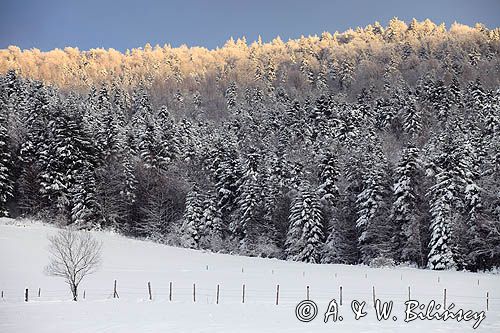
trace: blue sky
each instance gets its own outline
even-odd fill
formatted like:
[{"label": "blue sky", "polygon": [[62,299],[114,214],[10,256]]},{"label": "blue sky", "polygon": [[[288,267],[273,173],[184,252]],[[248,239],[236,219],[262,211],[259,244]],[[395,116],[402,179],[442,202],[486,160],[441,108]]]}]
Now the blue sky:
[{"label": "blue sky", "polygon": [[346,0],[342,1],[296,0],[193,0],[171,1],[149,0],[123,0],[119,1],[99,0],[76,1],[72,0],[0,0],[0,49],[14,44],[22,48],[38,48],[42,50],[72,46],[85,50],[96,47],[113,48],[123,51],[130,48],[142,46],[146,43],[198,46],[212,48],[223,45],[228,38],[246,36],[248,41],[256,40],[260,34],[265,42],[278,35],[285,40],[311,34],[319,34],[324,31],[344,31],[350,27],[363,26],[378,20],[384,25],[394,16],[407,21],[414,17],[420,20],[428,18],[438,23],[445,22],[448,26],[455,21],[471,25],[479,21],[491,28],[500,26],[500,0],[416,0],[410,1],[398,0]]}]

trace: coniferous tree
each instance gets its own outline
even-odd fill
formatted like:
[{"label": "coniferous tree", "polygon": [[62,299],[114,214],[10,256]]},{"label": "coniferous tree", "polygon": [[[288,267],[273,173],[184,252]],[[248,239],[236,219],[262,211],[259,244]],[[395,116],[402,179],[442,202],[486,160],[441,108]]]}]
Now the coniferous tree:
[{"label": "coniferous tree", "polygon": [[480,234],[480,230],[484,227],[485,221],[485,213],[483,205],[484,191],[480,184],[481,180],[481,171],[485,158],[485,154],[483,140],[477,127],[473,124],[469,124],[466,133],[461,141],[462,149],[462,162],[463,168],[460,172],[460,175],[463,180],[463,188],[461,188],[461,197],[463,204],[463,218],[456,222],[454,240],[458,268],[476,269],[480,264],[481,259],[470,250],[477,248],[483,240]]},{"label": "coniferous tree", "polygon": [[158,142],[161,147],[160,154],[162,155],[161,158],[165,160],[169,164],[176,159],[179,155],[179,142],[178,142],[175,124],[168,111],[166,107],[162,106],[159,111],[156,118],[156,123],[155,125],[158,130]]},{"label": "coniferous tree", "polygon": [[394,202],[392,206],[392,212],[390,217],[394,224],[396,233],[393,237],[395,256],[396,260],[406,261],[423,266],[424,262],[424,257],[421,233],[421,212],[418,211],[420,201],[421,201],[418,184],[422,181],[422,176],[421,163],[419,159],[419,149],[411,145],[404,150],[400,161],[395,170],[395,176],[396,178],[393,191],[394,197]]},{"label": "coniferous tree", "polygon": [[99,142],[102,153],[102,157],[105,159],[112,159],[116,157],[119,153],[122,148],[123,142],[123,130],[120,125],[120,121],[116,112],[110,109],[106,109],[108,110],[103,111],[102,118],[102,126],[100,134]]},{"label": "coniferous tree", "polygon": [[229,110],[231,111],[235,110],[237,103],[236,99],[237,97],[237,87],[235,82],[232,82],[228,87],[225,94],[226,96],[226,103]]},{"label": "coniferous tree", "polygon": [[258,153],[251,153],[247,156],[247,160],[245,166],[245,173],[240,183],[241,185],[238,190],[238,208],[236,212],[238,216],[231,222],[230,229],[232,234],[240,243],[240,247],[243,249],[248,248],[252,236],[251,233],[256,227],[260,213],[262,199],[261,198],[261,190],[258,177],[258,167],[260,156]]},{"label": "coniferous tree", "polygon": [[37,214],[37,211],[47,209],[49,204],[41,194],[40,175],[45,166],[43,157],[48,148],[48,133],[47,129],[52,96],[52,92],[41,83],[36,83],[31,86],[31,90],[29,93],[27,106],[22,115],[22,122],[25,128],[24,139],[20,146],[19,157],[22,163],[22,169],[19,182],[20,191],[22,196],[20,204],[22,210],[31,214]]},{"label": "coniferous tree", "polygon": [[312,192],[308,183],[302,183],[300,191],[294,199],[290,208],[289,223],[289,227],[286,240],[285,249],[287,259],[313,263],[319,263],[321,259],[322,245],[324,240],[323,225],[323,219],[318,199],[314,193]]},{"label": "coniferous tree", "polygon": [[224,229],[222,222],[222,215],[220,211],[217,206],[217,202],[213,193],[208,193],[203,203],[203,211],[201,221],[201,228],[203,231],[203,236],[200,242],[203,248],[208,248],[214,250],[220,250],[222,246],[222,242]]},{"label": "coniferous tree", "polygon": [[156,129],[154,124],[152,121],[148,121],[145,127],[144,131],[140,136],[138,144],[138,152],[141,159],[145,168],[154,170],[159,171],[166,168],[169,162],[169,158],[165,152],[166,147],[160,143],[158,138]]},{"label": "coniferous tree", "polygon": [[119,126],[123,128],[126,124],[130,117],[131,107],[131,99],[129,93],[125,90],[120,87],[115,81],[112,86],[111,92],[112,96],[112,104],[115,115]]},{"label": "coniferous tree", "polygon": [[67,216],[70,210],[72,198],[73,187],[76,182],[77,175],[82,172],[91,170],[88,175],[92,177],[89,181],[90,184],[94,178],[93,172],[95,157],[93,148],[83,126],[83,120],[80,116],[75,102],[70,97],[66,104],[59,103],[51,106],[51,110],[50,119],[47,124],[47,141],[45,145],[46,149],[42,153],[40,159],[42,166],[40,177],[41,192],[49,201],[53,201],[57,208],[60,214]]},{"label": "coniferous tree", "polygon": [[0,216],[8,216],[8,213],[6,205],[7,201],[13,196],[13,190],[12,169],[13,167],[9,144],[9,139],[7,131],[7,109],[5,104],[0,95]]},{"label": "coniferous tree", "polygon": [[332,152],[326,151],[321,158],[321,161],[319,165],[320,173],[320,184],[318,188],[318,193],[320,196],[321,200],[328,202],[329,204],[333,204],[338,197],[339,193],[337,192],[339,191],[336,184],[339,175],[338,162],[336,157]]},{"label": "coniferous tree", "polygon": [[141,138],[144,132],[149,119],[152,115],[152,111],[153,109],[150,100],[150,96],[142,85],[133,90],[131,111],[131,115],[130,120],[127,125],[127,136],[131,139],[129,143],[131,145],[131,149],[135,151],[139,150],[138,146]]},{"label": "coniferous tree", "polygon": [[131,154],[129,149],[125,149],[121,155],[121,182],[120,182],[123,186],[119,193],[122,198],[128,205],[132,205],[136,200],[136,188],[137,182],[134,171],[134,167],[131,160]]},{"label": "coniferous tree", "polygon": [[411,136],[417,136],[421,132],[422,126],[422,121],[421,116],[419,112],[416,107],[415,98],[410,95],[408,100],[406,104],[406,108],[404,109],[405,113],[403,121],[403,130]]},{"label": "coniferous tree", "polygon": [[361,260],[366,263],[370,263],[374,259],[381,257],[390,257],[389,239],[392,231],[387,221],[387,208],[386,199],[388,195],[387,182],[389,176],[387,172],[387,160],[378,146],[378,142],[368,143],[369,147],[373,145],[368,151],[367,161],[370,161],[370,166],[364,168],[362,191],[357,196],[356,202],[357,208],[357,216],[356,225],[359,235],[358,239],[361,255]]},{"label": "coniferous tree", "polygon": [[94,222],[100,220],[98,203],[95,197],[96,190],[95,177],[92,170],[87,167],[89,166],[85,166],[73,177],[75,178],[74,183],[69,191],[72,197],[71,201],[72,205],[70,215],[71,213],[71,223],[80,228],[92,229],[98,225]]},{"label": "coniferous tree", "polygon": [[182,235],[182,240],[185,246],[192,248],[199,248],[200,242],[203,232],[203,226],[202,222],[203,218],[203,201],[197,187],[195,185],[187,195],[186,199],[184,217],[184,221],[181,229]]},{"label": "coniferous tree", "polygon": [[444,139],[442,150],[436,161],[437,171],[435,175],[436,183],[429,189],[430,204],[431,208],[430,211],[432,218],[430,227],[431,229],[430,251],[428,255],[428,264],[429,268],[438,270],[456,268],[456,254],[453,250],[452,235],[453,225],[457,224],[460,218],[458,210],[462,208],[462,203],[460,199],[460,189],[464,184],[459,170],[463,168],[458,146],[448,137]]},{"label": "coniferous tree", "polygon": [[[53,156],[59,156],[57,165],[53,159],[48,165],[52,165],[47,174],[42,174],[42,187],[45,182],[51,186],[55,186],[60,187],[63,205],[68,205],[68,208],[62,207],[64,210],[69,209],[71,217],[70,221],[79,225],[88,227],[97,218],[97,205],[95,199],[95,175],[94,170],[96,162],[95,149],[90,142],[90,138],[84,127],[83,119],[80,115],[79,110],[74,99],[70,97],[62,109],[56,109],[55,124],[48,123],[52,128],[53,141],[49,148],[49,152]],[[51,183],[52,179],[46,179],[52,175],[56,175],[58,183]],[[58,189],[49,188],[51,192],[57,191]]]},{"label": "coniferous tree", "polygon": [[241,167],[236,153],[232,147],[223,145],[217,148],[215,159],[211,167],[213,171],[216,185],[218,206],[222,213],[226,216],[235,209],[237,197],[237,192],[241,182],[242,174]]}]

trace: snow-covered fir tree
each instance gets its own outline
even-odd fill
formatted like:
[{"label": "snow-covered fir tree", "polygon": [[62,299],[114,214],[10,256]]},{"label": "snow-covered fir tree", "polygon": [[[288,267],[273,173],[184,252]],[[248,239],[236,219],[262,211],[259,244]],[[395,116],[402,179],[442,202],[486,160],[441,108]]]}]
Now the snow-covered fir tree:
[{"label": "snow-covered fir tree", "polygon": [[215,183],[217,194],[218,206],[224,215],[226,215],[234,209],[237,201],[237,192],[241,182],[242,175],[241,166],[234,149],[230,144],[222,143],[221,145],[215,148],[215,155],[211,166],[210,167],[214,175]]},{"label": "snow-covered fir tree", "polygon": [[383,153],[380,149],[378,141],[376,140],[372,142],[368,142],[368,148],[365,162],[364,170],[362,184],[362,190],[357,196],[356,202],[357,208],[357,216],[356,225],[359,234],[358,241],[361,254],[361,260],[365,263],[369,263],[374,259],[381,257],[390,257],[390,250],[389,241],[392,231],[387,221],[387,204],[385,200],[388,192],[387,183],[389,176],[387,172],[387,161]]},{"label": "snow-covered fir tree", "polygon": [[9,139],[7,131],[7,108],[6,103],[0,95],[0,216],[8,216],[8,211],[6,205],[7,201],[13,196],[13,192],[12,165],[12,159],[9,147]]},{"label": "snow-covered fir tree", "polygon": [[393,189],[394,200],[390,217],[395,229],[393,240],[395,259],[402,261],[406,261],[423,266],[425,261],[424,247],[422,243],[421,228],[421,212],[419,212],[419,205],[422,200],[419,185],[423,179],[422,169],[419,149],[410,144],[404,151],[400,161],[395,170],[395,181]]},{"label": "snow-covered fir tree", "polygon": [[79,170],[74,176],[74,183],[69,191],[71,196],[71,212],[70,210],[71,218],[70,217],[71,223],[80,228],[92,229],[96,227],[95,221],[100,220],[99,215],[100,210],[95,196],[96,190],[95,177],[92,170],[87,166]]},{"label": "snow-covered fir tree", "polygon": [[182,237],[182,241],[185,246],[192,248],[199,248],[200,243],[204,230],[202,222],[203,222],[203,200],[200,192],[197,186],[193,186],[193,187],[188,193],[186,197],[185,209],[183,218],[184,222],[181,228]]},{"label": "snow-covered fir tree", "polygon": [[405,112],[403,122],[403,128],[405,132],[412,136],[418,136],[422,128],[422,121],[421,116],[416,106],[416,102],[415,98],[411,95],[408,96],[408,101],[406,102],[406,106],[404,110]]},{"label": "snow-covered fir tree", "polygon": [[226,102],[228,109],[232,111],[236,109],[237,103],[237,87],[235,82],[232,82],[228,87],[226,90],[225,94],[226,98]]},{"label": "snow-covered fir tree", "polygon": [[289,227],[286,238],[285,251],[288,259],[296,261],[300,261],[314,263],[319,263],[321,259],[322,245],[324,238],[322,213],[320,207],[319,200],[316,195],[311,189],[309,183],[303,182],[300,191],[293,200],[290,210],[289,219]]},{"label": "snow-covered fir tree", "polygon": [[260,162],[260,154],[256,153],[252,153],[248,155],[245,165],[245,172],[238,191],[237,213],[238,217],[234,219],[230,226],[230,229],[234,237],[239,241],[242,248],[247,248],[249,245],[251,235],[250,234],[255,225],[259,216],[259,211],[262,207],[261,188],[258,177],[258,166]]},{"label": "snow-covered fir tree", "polygon": [[214,193],[208,193],[205,198],[203,205],[203,209],[201,221],[201,227],[203,231],[203,236],[200,242],[203,248],[209,248],[216,251],[222,249],[222,240],[224,235],[224,231],[222,219],[222,214],[218,208],[216,198]]},{"label": "snow-covered fir tree", "polygon": [[167,147],[160,143],[155,125],[152,121],[147,121],[145,127],[144,132],[140,134],[138,145],[138,152],[141,159],[145,168],[154,170],[159,171],[167,167],[169,160],[168,154],[164,152]]},{"label": "snow-covered fir tree", "polygon": [[461,176],[461,170],[463,170],[462,157],[456,144],[448,135],[443,140],[443,146],[440,154],[437,158],[436,165],[435,184],[430,189],[428,195],[430,198],[430,211],[432,218],[430,227],[431,233],[431,239],[429,245],[430,250],[428,256],[428,267],[436,270],[456,268],[456,254],[453,250],[452,235],[453,226],[460,218],[460,210],[463,204],[460,198],[460,189],[464,187],[464,182]]},{"label": "snow-covered fir tree", "polygon": [[[95,150],[90,141],[90,138],[84,127],[84,123],[75,101],[70,97],[66,103],[60,103],[52,106],[52,118],[47,125],[49,139],[40,158],[41,164],[40,182],[42,194],[55,204],[61,214],[67,215],[71,209],[72,203],[72,198],[76,195],[74,187],[77,183],[77,177],[85,171],[88,184],[95,182],[94,170],[95,164]],[[52,156],[58,156],[57,160]],[[82,186],[80,190],[86,190]]]},{"label": "snow-covered fir tree", "polygon": [[318,188],[318,194],[320,195],[320,199],[329,203],[329,204],[333,204],[338,197],[339,191],[336,183],[339,176],[338,163],[336,156],[330,151],[327,151],[322,154],[321,159],[319,166],[320,172],[319,176],[320,180],[320,184]]},{"label": "snow-covered fir tree", "polygon": [[162,156],[160,157],[168,163],[170,163],[178,157],[180,153],[179,150],[179,144],[177,136],[175,124],[173,120],[170,115],[166,106],[162,106],[158,112],[156,119],[155,127],[157,128],[158,134],[158,142],[161,147],[160,153]]}]

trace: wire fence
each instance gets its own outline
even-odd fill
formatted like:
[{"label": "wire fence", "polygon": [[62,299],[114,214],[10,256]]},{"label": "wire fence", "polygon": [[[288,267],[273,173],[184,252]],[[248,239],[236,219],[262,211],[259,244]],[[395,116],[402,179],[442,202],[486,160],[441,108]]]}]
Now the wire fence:
[{"label": "wire fence", "polygon": [[[284,288],[278,284],[273,288],[256,288],[251,285],[243,284],[238,289],[233,286],[227,288],[222,284],[215,285],[211,288],[194,283],[190,286],[178,286],[170,282],[168,286],[155,286],[148,282],[141,286],[137,285],[133,286],[129,285],[120,286],[115,279],[110,288],[80,288],[78,297],[79,301],[125,300],[144,301],[165,301],[177,303],[236,304],[266,304],[285,305],[296,304],[305,299],[327,304],[334,299],[342,305],[349,305],[353,300],[366,301],[367,305],[374,305],[376,299],[404,304],[406,300],[434,300],[436,304],[449,305],[453,303],[458,306],[471,306],[483,310],[490,310],[493,306],[497,309],[500,304],[500,297],[495,297],[488,291],[481,295],[462,295],[458,293],[450,292],[444,287],[441,293],[414,292],[410,286],[405,291],[399,290],[392,292],[378,292],[376,286],[352,290],[346,289],[342,286],[337,286],[336,290],[329,289],[328,293],[305,284],[303,289]],[[26,289],[22,290],[5,288],[1,290],[0,302],[47,302],[73,300],[69,288],[47,289],[41,287],[37,289]]]}]

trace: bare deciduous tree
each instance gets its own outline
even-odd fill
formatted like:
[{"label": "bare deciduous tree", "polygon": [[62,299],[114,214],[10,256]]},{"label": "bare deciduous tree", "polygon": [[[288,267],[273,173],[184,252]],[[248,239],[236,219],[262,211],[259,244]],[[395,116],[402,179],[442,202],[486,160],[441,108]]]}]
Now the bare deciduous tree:
[{"label": "bare deciduous tree", "polygon": [[72,229],[67,229],[59,232],[55,235],[49,237],[49,242],[50,262],[45,268],[45,273],[52,276],[63,277],[70,288],[73,296],[73,300],[77,302],[78,292],[78,286],[84,277],[95,272],[99,268],[101,261],[101,255],[102,243],[98,241],[88,232],[78,232]]}]

